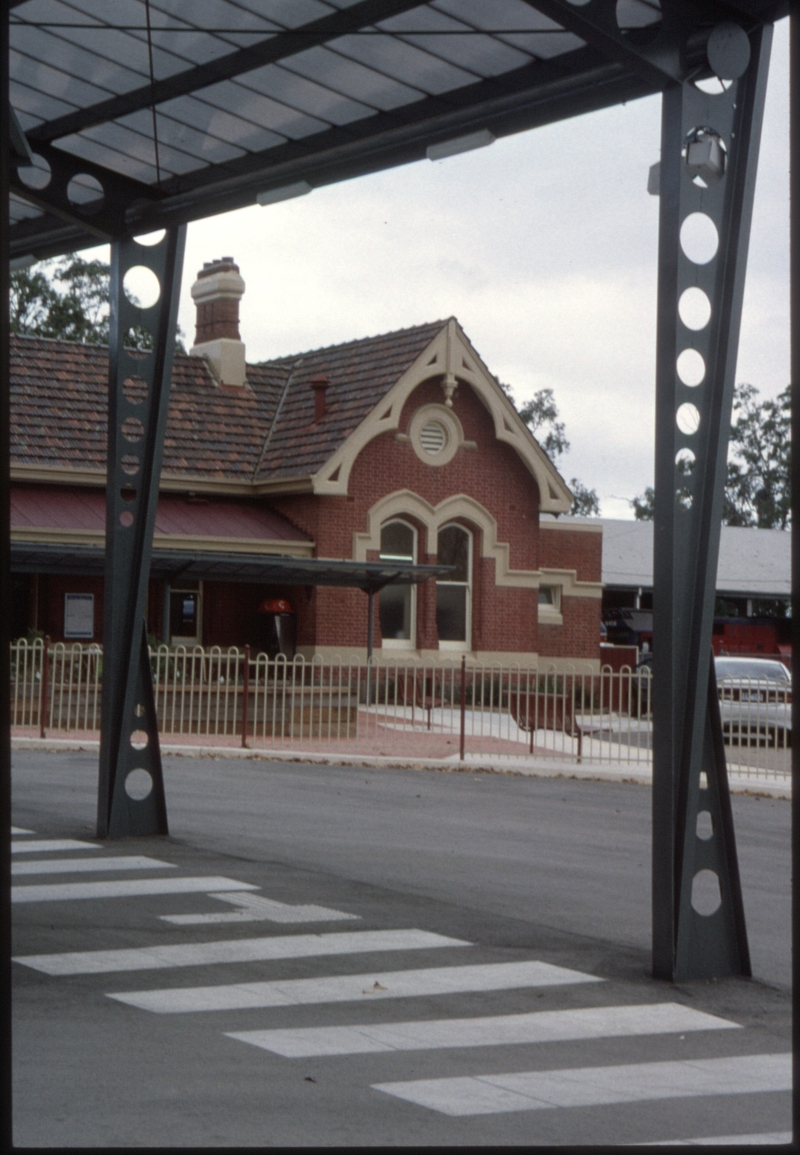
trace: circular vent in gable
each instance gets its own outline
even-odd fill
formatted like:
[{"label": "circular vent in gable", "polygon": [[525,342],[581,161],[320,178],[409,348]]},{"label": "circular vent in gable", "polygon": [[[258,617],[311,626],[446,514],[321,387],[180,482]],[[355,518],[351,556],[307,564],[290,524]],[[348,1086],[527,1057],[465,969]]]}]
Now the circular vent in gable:
[{"label": "circular vent in gable", "polygon": [[445,448],[448,439],[447,432],[442,424],[438,420],[427,421],[420,431],[419,438],[422,447],[427,454],[434,456],[440,453]]}]

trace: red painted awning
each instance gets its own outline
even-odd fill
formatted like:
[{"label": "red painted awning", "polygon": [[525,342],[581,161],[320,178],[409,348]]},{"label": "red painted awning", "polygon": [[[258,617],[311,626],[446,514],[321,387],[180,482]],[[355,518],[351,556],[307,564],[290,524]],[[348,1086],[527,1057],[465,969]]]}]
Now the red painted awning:
[{"label": "red painted awning", "polygon": [[[254,546],[259,542],[310,543],[311,539],[275,512],[253,503],[186,498],[176,495],[164,495],[159,498],[155,528],[155,534],[191,538],[252,540]],[[103,533],[105,529],[105,494],[101,491],[75,487],[35,486],[12,486],[10,499],[11,529],[47,530],[50,538],[53,531]]]}]

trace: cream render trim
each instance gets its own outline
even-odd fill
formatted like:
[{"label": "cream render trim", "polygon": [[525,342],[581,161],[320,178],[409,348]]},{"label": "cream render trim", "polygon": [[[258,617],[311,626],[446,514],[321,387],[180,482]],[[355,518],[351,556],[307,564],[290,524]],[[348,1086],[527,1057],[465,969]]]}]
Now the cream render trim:
[{"label": "cream render trim", "polygon": [[[166,548],[181,550],[223,552],[253,555],[299,557],[312,557],[315,543],[241,538],[207,537],[200,535],[180,535],[155,533],[154,544]],[[11,541],[72,545],[92,545],[104,547],[105,542],[105,531],[78,531],[30,527],[11,527]]]},{"label": "cream render trim", "polygon": [[602,525],[593,524],[582,522],[564,522],[556,520],[540,520],[540,528],[544,530],[551,530],[571,532],[581,532],[598,533],[602,534],[603,530]]},{"label": "cream render trim", "polygon": [[[599,674],[600,668],[600,659],[580,659],[545,657],[535,653],[496,651],[466,651],[467,666],[500,666],[524,671],[529,670],[542,674],[551,673],[572,673],[588,677]],[[462,653],[423,649],[376,655],[376,665],[380,668],[390,668],[442,666],[456,668],[460,666]],[[315,659],[325,662],[361,663],[366,665],[366,647],[330,646],[297,646],[297,654],[309,661]]]},{"label": "cream render trim", "polygon": [[598,599],[602,598],[603,583],[582,581],[577,579],[577,571],[571,570],[541,567],[540,574],[542,583],[548,585],[557,585],[561,587],[562,609],[563,607],[563,597],[581,597]]},{"label": "cream render trim", "polygon": [[425,528],[425,553],[436,555],[438,548],[438,530],[450,521],[461,518],[473,523],[481,530],[482,539],[481,557],[494,558],[496,568],[495,585],[539,590],[540,571],[512,570],[509,565],[510,553],[509,544],[497,541],[497,523],[488,511],[475,500],[465,495],[458,495],[445,499],[435,507],[410,490],[399,490],[377,501],[367,514],[367,532],[354,534],[353,557],[355,561],[366,561],[368,550],[380,550],[380,527],[387,521],[405,516],[415,517]]},{"label": "cream render trim", "polygon": [[442,377],[444,403],[449,409],[459,381],[468,383],[475,391],[493,419],[495,438],[510,445],[517,453],[538,484],[542,512],[567,513],[571,505],[571,494],[564,481],[470,344],[457,322],[451,318],[409,368],[313,479],[313,492],[317,494],[347,495],[350,472],[359,454],[370,441],[381,434],[398,430],[402,410],[413,391],[427,379]]}]

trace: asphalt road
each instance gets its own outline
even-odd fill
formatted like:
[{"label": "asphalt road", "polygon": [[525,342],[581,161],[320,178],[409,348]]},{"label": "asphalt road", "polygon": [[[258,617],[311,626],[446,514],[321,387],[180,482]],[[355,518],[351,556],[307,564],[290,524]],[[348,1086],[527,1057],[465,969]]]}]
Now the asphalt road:
[{"label": "asphalt road", "polygon": [[[75,963],[23,962],[15,966],[15,1143],[22,1146],[145,1145],[597,1144],[772,1133],[789,1128],[789,1095],[773,1081],[730,1094],[743,1055],[750,1079],[765,1059],[789,1051],[789,803],[737,796],[733,803],[755,979],[666,985],[649,978],[650,790],[644,786],[468,773],[352,769],[244,760],[169,758],[165,767],[171,836],[15,854],[15,863],[40,863],[14,881],[21,887],[73,885],[15,905],[15,957],[126,949],[113,972],[74,971]],[[93,843],[97,759],[89,754],[14,752],[13,822],[30,833],[14,840],[73,839]],[[640,1090],[637,1101],[622,1101],[644,1071],[669,1082],[687,1061],[695,1064],[720,1063],[726,1082],[701,1096]],[[77,900],[77,886],[107,882],[135,887],[148,878],[200,889]],[[549,986],[532,977],[508,987],[509,966],[543,964],[574,972]],[[617,1072],[613,1091],[582,1098],[586,1069]],[[185,950],[154,968],[136,962],[144,948]],[[569,1104],[540,1081],[569,1071]],[[644,1025],[641,1008],[679,1017],[662,1029]],[[155,858],[162,866],[94,863],[93,858]],[[229,997],[232,986],[273,984],[256,1006],[252,988]],[[330,994],[354,975],[355,996]],[[280,953],[252,956],[255,938]],[[257,920],[243,905],[253,898],[264,908]],[[287,991],[302,991],[299,1005],[286,1005]],[[626,1015],[639,1023],[620,1036]],[[511,1072],[526,1086],[506,1086]]]}]

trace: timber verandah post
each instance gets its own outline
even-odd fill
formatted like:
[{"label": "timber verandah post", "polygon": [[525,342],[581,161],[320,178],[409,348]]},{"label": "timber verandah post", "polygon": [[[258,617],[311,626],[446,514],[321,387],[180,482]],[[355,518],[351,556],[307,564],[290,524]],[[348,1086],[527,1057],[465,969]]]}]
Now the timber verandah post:
[{"label": "timber verandah post", "polygon": [[[186,225],[166,229],[162,239],[152,246],[129,238],[112,243],[109,363],[106,543],[104,594],[103,671],[97,825],[98,838],[168,833],[167,818],[152,679],[144,618],[168,408]],[[157,300],[143,308],[126,294],[126,274],[142,265],[157,281]]]},{"label": "timber verandah post", "polygon": [[[711,95],[689,81],[663,92],[660,188],[656,416],[656,486],[654,550],[653,767],[653,974],[669,980],[751,973],[711,646],[716,577],[729,434],[746,261],[772,30],[770,24],[748,36],[733,25],[716,28],[709,41],[709,64],[723,81]],[[707,810],[711,819],[711,836],[698,834],[698,814]]]}]

